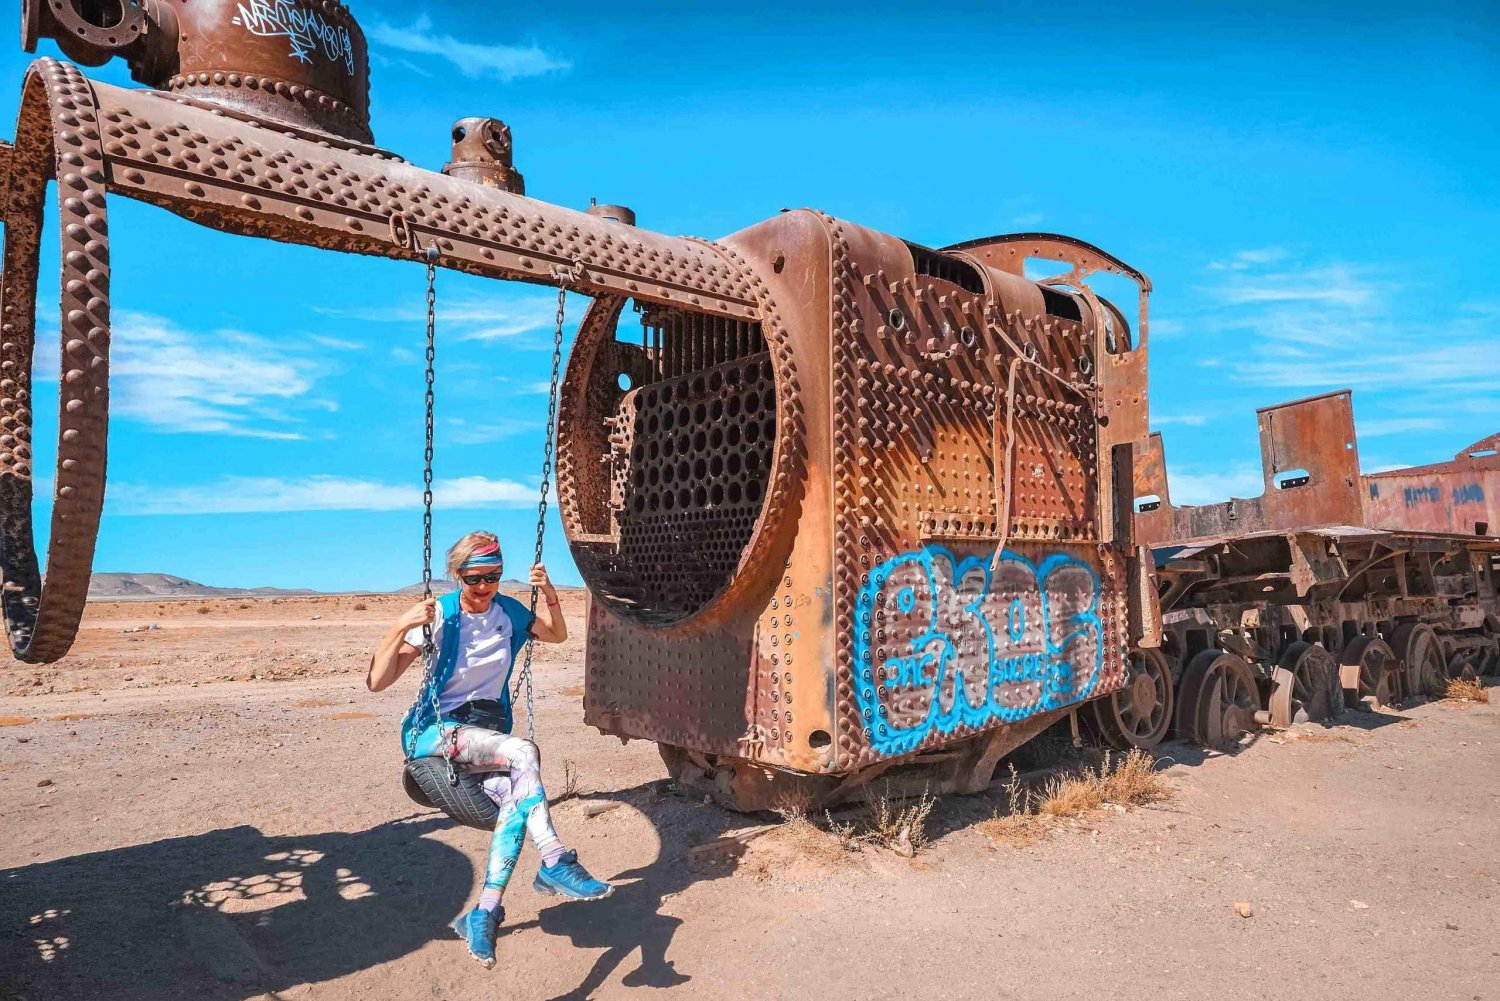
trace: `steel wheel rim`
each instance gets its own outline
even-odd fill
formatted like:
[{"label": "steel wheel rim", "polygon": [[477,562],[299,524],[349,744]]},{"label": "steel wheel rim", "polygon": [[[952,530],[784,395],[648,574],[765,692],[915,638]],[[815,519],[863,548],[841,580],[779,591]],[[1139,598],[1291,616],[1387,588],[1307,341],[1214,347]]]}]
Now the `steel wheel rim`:
[{"label": "steel wheel rim", "polygon": [[1148,749],[1161,742],[1170,727],[1173,711],[1173,692],[1170,666],[1164,655],[1154,649],[1133,651],[1128,661],[1126,684],[1100,707],[1106,735],[1116,745]]}]

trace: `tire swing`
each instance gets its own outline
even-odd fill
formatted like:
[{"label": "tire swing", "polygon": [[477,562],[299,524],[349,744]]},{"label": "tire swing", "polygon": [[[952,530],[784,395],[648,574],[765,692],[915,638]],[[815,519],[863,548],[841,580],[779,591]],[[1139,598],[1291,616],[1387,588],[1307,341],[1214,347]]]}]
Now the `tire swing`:
[{"label": "tire swing", "polygon": [[[416,804],[441,811],[460,824],[484,830],[493,830],[500,811],[481,786],[486,777],[500,772],[478,773],[459,771],[453,762],[455,726],[449,733],[440,754],[415,757],[416,727],[407,745],[402,780],[405,792]],[[439,250],[433,245],[426,250],[427,292],[425,427],[423,518],[423,600],[432,598],[432,541],[436,272]],[[553,458],[567,280],[565,273],[554,273],[559,282],[550,384],[549,406],[538,509],[534,563],[541,563]],[[432,623],[423,624],[423,679],[411,711],[419,714],[425,701],[434,719],[441,719],[439,695],[435,681],[438,653],[432,638]],[[527,739],[535,741],[532,672],[533,643],[526,643],[523,664],[512,682],[511,703],[524,693]],[[535,616],[539,590],[531,588],[530,611]]]}]

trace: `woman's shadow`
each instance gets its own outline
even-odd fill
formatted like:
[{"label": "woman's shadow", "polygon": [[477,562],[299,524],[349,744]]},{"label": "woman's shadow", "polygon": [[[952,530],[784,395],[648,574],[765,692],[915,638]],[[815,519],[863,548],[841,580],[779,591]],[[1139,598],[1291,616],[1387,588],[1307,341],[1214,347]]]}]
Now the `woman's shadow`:
[{"label": "woman's shadow", "polygon": [[325,981],[396,959],[450,933],[445,922],[463,907],[474,873],[463,853],[422,835],[449,825],[443,818],[411,822],[393,821],[362,831],[268,838],[254,827],[242,826],[0,871],[0,996],[141,998],[186,997],[233,1001],[304,983]]},{"label": "woman's shadow", "polygon": [[730,875],[744,846],[731,844],[723,850],[704,851],[725,831],[755,822],[751,819],[699,801],[662,793],[671,783],[654,781],[628,790],[596,794],[589,799],[618,801],[639,811],[655,828],[661,848],[655,861],[611,877],[616,891],[606,900],[592,904],[565,903],[543,909],[536,920],[503,928],[498,948],[504,962],[507,935],[529,928],[568,938],[576,948],[605,950],[577,986],[552,1001],[581,1001],[588,998],[638,949],[640,965],[624,974],[620,982],[627,987],[669,988],[688,982],[692,977],[678,971],[666,952],[683,920],[661,912],[664,900],[688,888],[691,884]]}]

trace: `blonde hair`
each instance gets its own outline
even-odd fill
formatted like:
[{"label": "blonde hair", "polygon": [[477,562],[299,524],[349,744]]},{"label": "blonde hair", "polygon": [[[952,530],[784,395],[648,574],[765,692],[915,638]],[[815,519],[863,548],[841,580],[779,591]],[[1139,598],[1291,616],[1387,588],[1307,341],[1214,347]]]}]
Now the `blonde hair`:
[{"label": "blonde hair", "polygon": [[[446,566],[448,578],[457,582],[459,568],[478,549],[499,543],[495,534],[481,531],[476,531],[463,536],[448,550]],[[502,564],[499,572],[503,572],[503,555]]]}]

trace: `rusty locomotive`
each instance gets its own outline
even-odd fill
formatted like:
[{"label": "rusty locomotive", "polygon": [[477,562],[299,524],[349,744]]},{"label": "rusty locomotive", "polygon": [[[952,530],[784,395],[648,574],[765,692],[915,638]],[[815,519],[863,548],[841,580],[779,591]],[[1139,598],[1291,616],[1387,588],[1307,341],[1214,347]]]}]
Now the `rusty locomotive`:
[{"label": "rusty locomotive", "polygon": [[[69,3],[24,2],[25,44],[47,36],[85,66],[125,58],[143,91],[94,83],[71,64],[39,59],[26,76],[15,144],[0,145],[5,241],[0,390],[0,546],[8,638],[18,659],[51,662],[68,651],[84,605],[104,490],[110,332],[107,195],[140,199],[224,232],[415,261],[435,246],[440,266],[498,279],[565,286],[592,298],[572,351],[558,410],[558,497],[568,541],[590,592],[584,719],[607,733],[656,741],[678,782],[750,809],[790,793],[828,802],[879,778],[941,790],[983,789],[1002,755],[1081,707],[1112,743],[1148,748],[1172,732],[1212,744],[1256,726],[1332,714],[1347,692],[1385,701],[1431,689],[1442,675],[1495,669],[1495,519],[1499,471],[1491,439],[1445,466],[1360,477],[1348,409],[1347,394],[1262,412],[1268,488],[1264,499],[1180,510],[1169,505],[1159,440],[1147,435],[1148,280],[1102,250],[1068,237],[1022,233],[930,249],[814,211],[791,211],[716,241],[652,234],[619,205],[575,211],[526,198],[506,127],[492,119],[462,119],[455,128],[453,162],[437,175],[377,147],[368,127],[368,63],[359,27],[342,1]],[[32,542],[31,369],[43,200],[55,177],[61,249],[61,420],[50,547],[43,579]],[[1135,284],[1133,302],[1099,297],[1090,279],[1103,273]],[[1064,272],[1041,282],[1025,277],[1028,260],[1058,261]]]}]

